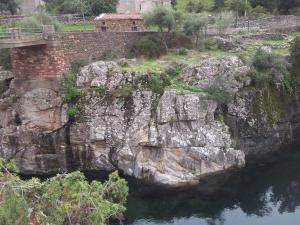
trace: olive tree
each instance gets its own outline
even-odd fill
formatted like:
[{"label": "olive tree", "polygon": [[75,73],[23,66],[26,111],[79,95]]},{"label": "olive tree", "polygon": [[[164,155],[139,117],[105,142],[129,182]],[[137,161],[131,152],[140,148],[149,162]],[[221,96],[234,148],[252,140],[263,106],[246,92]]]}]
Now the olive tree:
[{"label": "olive tree", "polygon": [[299,65],[300,59],[300,37],[296,37],[294,40],[290,50],[291,56],[292,68],[292,72],[295,77],[300,77],[300,63]]},{"label": "olive tree", "polygon": [[228,28],[232,25],[234,21],[234,17],[232,12],[222,12],[216,16],[215,20],[215,24],[218,30],[220,35],[224,34]]},{"label": "olive tree", "polygon": [[1,0],[0,5],[0,12],[3,11],[7,11],[11,13],[12,14],[16,14],[18,12],[20,5],[20,0]]},{"label": "olive tree", "polygon": [[204,34],[206,29],[208,25],[208,15],[204,13],[202,14],[190,14],[186,19],[183,25],[183,27],[185,34],[191,36],[195,38],[195,47],[198,47],[199,41],[200,38],[202,34]]},{"label": "olive tree", "polygon": [[170,32],[175,30],[181,22],[181,13],[177,12],[171,8],[165,7],[158,7],[153,10],[153,11],[149,12],[144,15],[145,25],[148,27],[154,27],[158,29],[158,30],[161,34],[161,39],[162,43],[167,51],[168,51],[167,38]]}]

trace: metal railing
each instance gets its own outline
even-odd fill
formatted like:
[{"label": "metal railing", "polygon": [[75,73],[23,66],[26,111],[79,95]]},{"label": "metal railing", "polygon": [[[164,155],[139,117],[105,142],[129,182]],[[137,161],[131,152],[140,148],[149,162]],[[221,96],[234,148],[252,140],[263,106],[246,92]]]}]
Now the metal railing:
[{"label": "metal railing", "polygon": [[43,37],[43,31],[42,29],[30,28],[10,28],[8,29],[4,29],[0,30],[0,40],[4,41],[5,40],[18,40],[35,39],[42,39]]}]

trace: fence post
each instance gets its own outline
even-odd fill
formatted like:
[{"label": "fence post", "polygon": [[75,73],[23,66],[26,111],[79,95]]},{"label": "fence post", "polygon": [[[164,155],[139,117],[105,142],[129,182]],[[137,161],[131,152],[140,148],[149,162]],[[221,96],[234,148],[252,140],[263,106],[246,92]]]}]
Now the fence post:
[{"label": "fence post", "polygon": [[11,38],[12,39],[21,39],[21,32],[20,28],[10,28],[9,31]]},{"label": "fence post", "polygon": [[55,29],[54,25],[44,25],[43,28],[43,38],[48,40],[52,40],[53,38],[53,34],[55,33]]}]

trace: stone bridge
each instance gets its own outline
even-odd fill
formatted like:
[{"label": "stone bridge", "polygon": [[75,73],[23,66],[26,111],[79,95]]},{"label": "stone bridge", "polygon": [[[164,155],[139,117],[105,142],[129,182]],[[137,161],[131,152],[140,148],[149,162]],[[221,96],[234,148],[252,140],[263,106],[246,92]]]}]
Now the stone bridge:
[{"label": "stone bridge", "polygon": [[43,31],[37,32],[27,33],[19,29],[13,29],[3,35],[0,35],[0,48],[11,48],[11,58],[13,73],[19,78],[54,78],[68,70],[70,67],[70,62],[76,59],[99,59],[105,51],[114,50],[118,52],[120,56],[128,54],[133,44],[148,32],[108,32],[90,31],[68,32],[54,32],[53,28],[46,26]]}]

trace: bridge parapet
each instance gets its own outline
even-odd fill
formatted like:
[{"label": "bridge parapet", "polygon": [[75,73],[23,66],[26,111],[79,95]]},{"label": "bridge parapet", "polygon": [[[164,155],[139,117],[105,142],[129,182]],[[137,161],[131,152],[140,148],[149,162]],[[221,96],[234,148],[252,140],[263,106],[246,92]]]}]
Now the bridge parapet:
[{"label": "bridge parapet", "polygon": [[42,27],[44,29],[28,28],[11,28],[0,31],[0,49],[7,48],[24,47],[29,46],[44,45],[46,44],[53,39],[52,37],[55,32],[54,26],[50,25],[46,25]]}]

